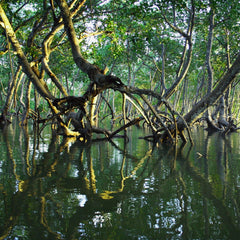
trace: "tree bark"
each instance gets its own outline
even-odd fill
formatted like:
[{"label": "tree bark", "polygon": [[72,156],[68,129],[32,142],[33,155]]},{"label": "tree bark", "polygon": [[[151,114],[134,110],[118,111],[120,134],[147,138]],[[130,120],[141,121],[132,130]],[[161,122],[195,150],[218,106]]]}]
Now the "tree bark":
[{"label": "tree bark", "polygon": [[[208,108],[209,107],[216,103],[222,95],[226,92],[228,88],[233,82],[236,76],[240,71],[240,54],[239,52],[236,59],[234,62],[231,67],[219,82],[213,91],[195,105],[184,117],[187,123],[191,125],[193,123],[197,120],[201,114],[205,112]],[[182,125],[181,120],[178,124]]]},{"label": "tree bark", "polygon": [[[65,30],[66,30],[69,41],[71,46],[72,54],[74,60],[79,69],[81,70],[88,75],[91,82],[95,83],[100,87],[97,92],[102,91],[110,86],[109,85],[109,84],[122,85],[122,83],[120,79],[114,76],[110,75],[105,75],[103,70],[101,70],[96,66],[92,64],[83,58],[79,45],[79,39],[77,38],[72,19],[70,10],[69,9],[67,2],[64,0],[56,0],[57,3],[61,11],[61,14],[63,18]],[[84,98],[93,97],[93,95],[89,96],[85,95]],[[83,4],[87,1],[85,0],[81,3]]]},{"label": "tree bark", "polygon": [[164,45],[162,42],[161,46],[162,50],[161,56],[162,60],[162,66],[161,79],[161,83],[160,94],[164,95],[162,94],[164,94],[166,90],[165,79],[165,66],[166,50]]},{"label": "tree bark", "polygon": [[27,125],[28,117],[30,109],[30,96],[32,83],[29,79],[27,86],[25,100],[25,108],[22,119],[21,124],[23,126]]},{"label": "tree bark", "polygon": [[8,110],[12,100],[13,100],[13,97],[14,91],[16,87],[16,83],[18,78],[21,71],[21,67],[18,67],[18,68],[15,75],[13,76],[13,80],[10,82],[8,91],[7,96],[3,109],[2,114],[6,116],[8,114]]},{"label": "tree bark", "polygon": [[[213,40],[214,24],[214,20],[215,14],[213,9],[211,7],[209,21],[210,21],[209,28],[208,39],[207,43],[206,60],[206,64],[208,76],[207,94],[208,94],[212,91],[213,79],[213,71],[211,63],[212,44]],[[209,118],[209,113],[207,108],[206,114],[206,118]]]},{"label": "tree bark", "polygon": [[79,41],[77,38],[73,23],[71,16],[71,13],[68,6],[67,2],[64,0],[58,0],[56,1],[61,11],[61,14],[63,18],[65,30],[66,30],[69,41],[71,46],[73,59],[78,67],[85,73],[87,73],[90,79],[91,80],[95,82],[97,77],[101,77],[98,75],[101,75],[99,71],[96,66],[93,65],[83,58],[79,45]]},{"label": "tree bark", "polygon": [[175,81],[170,88],[167,89],[164,95],[164,99],[169,99],[176,90],[185,77],[189,69],[191,63],[192,57],[192,35],[194,26],[195,14],[195,7],[193,1],[192,2],[192,9],[188,11],[190,12],[190,13],[187,32],[182,31],[181,29],[171,24],[165,16],[164,17],[169,26],[185,38],[185,44],[181,59],[180,64],[177,71],[177,76]]},{"label": "tree bark", "polygon": [[0,6],[0,16],[2,21],[1,25],[5,30],[14,49],[16,51],[19,62],[23,68],[23,70],[34,85],[40,94],[45,98],[54,99],[53,95],[50,92],[47,87],[46,83],[42,80],[38,78],[38,77],[32,69],[23,51],[22,50],[20,43],[18,41],[14,31],[3,9],[1,5]]},{"label": "tree bark", "polygon": [[[42,63],[43,68],[46,72],[53,82],[65,97],[69,95],[68,94],[66,90],[60,82],[56,75],[53,73],[48,64],[49,58],[51,51],[51,49],[50,49],[52,41],[56,33],[61,30],[64,26],[62,22],[61,24],[57,24],[46,37],[43,42],[42,47],[43,57],[41,61]],[[43,72],[41,75],[43,76]]]},{"label": "tree bark", "polygon": [[208,37],[207,47],[206,56],[206,64],[208,76],[208,83],[207,94],[208,94],[212,91],[213,79],[213,71],[211,63],[212,44],[213,40],[214,22],[214,17],[215,15],[213,10],[211,9],[210,21]]}]

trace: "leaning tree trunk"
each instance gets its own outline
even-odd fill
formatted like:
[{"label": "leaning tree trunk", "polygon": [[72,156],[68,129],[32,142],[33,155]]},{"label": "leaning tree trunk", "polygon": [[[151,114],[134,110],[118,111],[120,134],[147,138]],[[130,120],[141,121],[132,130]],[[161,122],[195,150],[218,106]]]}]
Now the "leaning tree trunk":
[{"label": "leaning tree trunk", "polygon": [[[207,109],[218,101],[222,95],[226,92],[228,88],[233,82],[236,76],[240,71],[240,54],[239,52],[236,59],[234,62],[231,67],[222,78],[212,92],[209,94],[195,105],[184,117],[185,121],[190,125],[194,123]],[[179,127],[183,127],[184,126],[181,120],[179,122]]]},{"label": "leaning tree trunk", "polygon": [[23,69],[23,70],[34,85],[40,94],[44,97],[50,99],[54,99],[53,95],[52,95],[48,89],[46,84],[43,80],[38,77],[31,67],[25,55],[13,29],[0,3],[0,16],[2,20],[2,26],[5,30],[8,37],[13,47],[16,52],[19,62]]}]

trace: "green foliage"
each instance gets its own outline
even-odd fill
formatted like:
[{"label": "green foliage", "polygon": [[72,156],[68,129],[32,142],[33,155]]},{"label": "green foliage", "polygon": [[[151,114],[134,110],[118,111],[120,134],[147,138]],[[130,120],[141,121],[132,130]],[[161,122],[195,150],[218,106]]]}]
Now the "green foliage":
[{"label": "green foliage", "polygon": [[[191,8],[195,8],[195,23],[193,35],[193,55],[191,67],[188,73],[190,94],[194,97],[198,83],[198,77],[205,64],[207,39],[208,35],[210,9],[214,10],[215,16],[213,47],[211,58],[214,71],[214,82],[218,81],[226,70],[227,63],[226,54],[226,44],[229,43],[230,59],[234,60],[235,54],[239,49],[239,36],[240,28],[238,19],[239,5],[238,0],[226,1],[197,1],[183,0],[179,1],[153,0],[135,1],[116,0],[112,1],[87,1],[79,14],[73,19],[77,36],[81,37],[80,44],[84,58],[103,69],[107,66],[110,72],[118,76],[126,84],[131,84],[141,88],[158,88],[161,77],[163,61],[162,56],[162,45],[165,49],[165,74],[166,86],[170,87],[175,80],[185,42],[183,37],[167,24],[166,19],[173,25],[187,33],[189,14]],[[18,1],[0,1],[16,32],[17,36],[29,61],[40,61],[42,57],[42,45],[44,39],[54,25],[54,16],[50,10],[46,19],[42,22],[46,12],[50,7],[50,1],[28,1],[20,0]],[[67,37],[63,37],[63,29],[54,36],[51,46],[52,50],[49,61],[49,66],[59,79],[67,78],[69,83],[80,83],[89,84],[88,76],[80,72],[73,61],[72,54]],[[0,72],[3,86],[7,86],[9,78],[6,72],[10,70],[4,67]],[[1,28],[0,44],[1,52],[5,50],[7,46],[4,30]],[[33,30],[39,23],[43,25],[32,39]],[[56,17],[60,16],[60,10],[55,6],[54,10]],[[6,55],[1,55],[4,62],[9,61]],[[14,67],[17,63],[15,57],[13,57]],[[151,83],[150,76],[154,76]]]}]

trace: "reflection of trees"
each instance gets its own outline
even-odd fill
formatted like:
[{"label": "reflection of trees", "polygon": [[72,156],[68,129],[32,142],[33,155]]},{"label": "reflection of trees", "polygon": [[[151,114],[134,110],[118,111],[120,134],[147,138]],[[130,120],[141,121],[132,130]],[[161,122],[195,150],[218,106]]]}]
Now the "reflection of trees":
[{"label": "reflection of trees", "polygon": [[[17,156],[13,156],[13,151],[16,155],[16,149],[13,149],[11,135],[6,131],[3,136],[6,143],[6,150],[9,160],[6,164],[6,170],[11,165],[11,171],[14,176],[10,186],[4,185],[2,191],[6,196],[3,200],[6,206],[4,214],[4,226],[1,230],[0,240],[7,237],[20,220],[20,216],[23,216],[30,225],[40,223],[43,230],[42,235],[45,232],[54,239],[60,239],[61,237],[57,230],[57,223],[54,227],[51,215],[58,216],[63,225],[65,221],[70,222],[69,227],[66,232],[66,235],[72,236],[77,229],[80,222],[88,219],[94,216],[96,212],[107,212],[116,210],[118,199],[118,193],[122,192],[124,188],[124,182],[134,174],[151,154],[151,149],[138,163],[128,176],[124,176],[124,167],[126,159],[126,155],[131,156],[123,150],[120,174],[121,179],[119,188],[115,190],[108,190],[96,193],[96,179],[92,155],[90,146],[84,146],[79,143],[75,143],[66,151],[63,149],[68,145],[64,141],[59,146],[58,141],[54,136],[51,140],[47,152],[41,153],[38,148],[40,143],[37,139],[37,132],[33,131],[33,136],[31,139],[26,128],[20,131],[18,138],[19,142]],[[63,193],[61,201],[55,197],[55,191],[61,191],[61,188],[70,193],[76,191],[81,194],[86,195],[87,201],[84,206],[75,205],[75,213],[69,215],[61,216],[61,212],[64,212],[64,205],[69,204],[68,195]],[[73,177],[68,174],[74,164],[78,171],[76,176]],[[18,189],[15,192],[16,180]],[[32,212],[35,212],[34,217]]]},{"label": "reflection of trees", "polygon": [[[176,146],[147,146],[141,157],[128,152],[126,143],[121,144],[109,143],[107,147],[97,142],[90,146],[78,142],[68,145],[63,141],[59,145],[59,138],[53,136],[46,152],[41,152],[37,132],[33,131],[31,137],[26,129],[14,137],[6,131],[3,135],[9,160],[3,166],[8,173],[10,168],[12,175],[10,181],[5,181],[0,187],[2,197],[0,201],[1,207],[4,211],[1,218],[5,223],[1,230],[0,239],[6,238],[17,225],[30,226],[26,234],[33,237],[36,233],[34,227],[40,224],[39,238],[46,236],[52,239],[73,239],[79,237],[79,227],[84,225],[85,231],[94,232],[94,227],[90,223],[98,215],[109,213],[115,216],[111,219],[115,231],[127,236],[123,231],[124,226],[127,230],[133,225],[136,233],[148,236],[149,238],[166,237],[172,238],[181,228],[181,238],[186,239],[191,238],[194,226],[196,226],[194,215],[201,214],[204,218],[195,231],[205,230],[204,235],[205,239],[211,238],[212,221],[219,217],[228,228],[231,237],[238,236],[239,232],[239,200],[231,192],[237,179],[234,170],[229,161],[230,145],[226,139],[218,139],[217,148],[210,149],[211,138],[207,138],[204,145],[194,150],[201,153],[202,158],[195,154],[192,147],[188,149],[186,145]],[[113,168],[107,160],[110,147],[119,153],[119,160]],[[213,150],[216,157],[216,168],[212,167]],[[109,184],[109,176],[115,176],[115,184]],[[20,140],[21,144],[14,146],[12,138]],[[85,196],[85,202],[80,205],[78,197]],[[196,188],[200,189],[201,195],[196,196]]]},{"label": "reflection of trees", "polygon": [[194,164],[190,156],[190,148],[186,156],[183,156],[183,152],[181,150],[179,158],[184,159],[184,164],[181,164],[182,168],[181,172],[187,172],[192,178],[199,186],[200,191],[203,198],[203,208],[205,219],[204,218],[205,226],[205,240],[210,238],[209,234],[211,226],[210,219],[212,218],[209,206],[208,206],[210,201],[216,210],[222,221],[229,231],[229,237],[232,239],[238,239],[240,232],[239,219],[240,216],[238,211],[239,207],[235,198],[232,193],[232,189],[227,192],[229,192],[229,196],[226,195],[226,188],[229,184],[227,178],[229,170],[228,153],[230,153],[231,149],[227,140],[220,135],[217,135],[214,143],[216,147],[215,152],[216,159],[217,173],[212,168],[210,173],[209,165],[210,161],[214,161],[216,160],[209,157],[214,154],[212,152],[210,156],[209,144],[210,139],[208,136],[205,142],[204,151],[202,155],[204,163],[203,171],[196,166]]}]

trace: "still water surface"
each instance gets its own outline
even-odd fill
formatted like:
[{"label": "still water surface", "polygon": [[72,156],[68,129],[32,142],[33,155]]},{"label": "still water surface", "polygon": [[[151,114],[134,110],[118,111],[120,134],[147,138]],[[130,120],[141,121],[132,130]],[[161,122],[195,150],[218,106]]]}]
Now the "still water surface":
[{"label": "still water surface", "polygon": [[0,131],[0,239],[29,239],[33,240],[44,239],[161,239],[239,239],[240,233],[240,133],[235,133],[224,138],[217,134],[210,136],[201,128],[193,129],[194,146],[187,144],[174,147],[163,145],[153,147],[151,143],[137,137],[144,135],[141,129],[134,128],[128,132],[129,140],[125,145],[123,139],[114,139],[112,143],[108,142],[98,142],[84,145],[78,142],[67,145],[61,137],[53,137],[48,127],[41,132],[40,138],[34,128],[30,127],[27,131],[19,128],[18,124],[14,124]]}]

